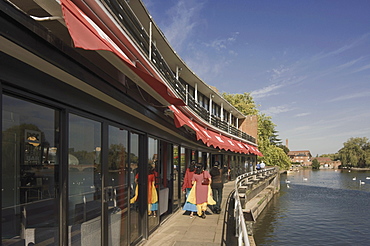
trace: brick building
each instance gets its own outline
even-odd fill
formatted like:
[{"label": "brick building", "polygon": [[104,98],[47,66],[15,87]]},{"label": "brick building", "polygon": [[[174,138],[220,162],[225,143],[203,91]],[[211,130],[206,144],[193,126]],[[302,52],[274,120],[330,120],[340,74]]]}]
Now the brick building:
[{"label": "brick building", "polygon": [[311,157],[312,159],[312,156],[309,150],[301,150],[299,151],[290,151],[289,150],[288,155],[291,160],[291,162],[295,163],[299,163],[303,166],[311,166],[312,162]]},{"label": "brick building", "polygon": [[336,169],[341,165],[341,161],[334,161],[330,159],[332,158],[326,157],[314,157],[313,159],[312,157],[312,162],[315,159],[317,159],[320,164],[320,168]]}]

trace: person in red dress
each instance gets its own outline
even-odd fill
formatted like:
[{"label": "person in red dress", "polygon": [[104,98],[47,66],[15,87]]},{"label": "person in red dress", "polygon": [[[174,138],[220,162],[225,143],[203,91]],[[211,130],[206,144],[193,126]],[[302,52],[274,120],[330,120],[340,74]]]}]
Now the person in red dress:
[{"label": "person in red dress", "polygon": [[[209,185],[211,182],[211,176],[208,171],[204,170],[203,165],[201,164],[197,164],[196,167],[192,180],[193,185],[196,181],[196,185],[195,194],[196,198],[197,212],[198,216],[203,218],[204,219],[206,218],[205,211],[207,210],[207,206],[209,203],[210,187]],[[202,183],[203,179],[207,179],[209,180],[209,184],[208,185],[203,185]]]},{"label": "person in red dress", "polygon": [[156,180],[158,176],[158,174],[155,170],[155,168],[151,165],[149,165],[148,182],[148,215],[152,215],[155,217],[157,216],[156,212],[158,209],[158,194],[156,188]]},{"label": "person in red dress", "polygon": [[[185,192],[186,192],[186,197],[188,198],[190,191],[193,186],[192,182],[192,178],[194,174],[196,162],[194,160],[190,162],[189,168],[186,169],[185,175],[182,187],[182,191]],[[190,218],[194,218],[193,217],[194,212],[197,212],[197,208],[195,204],[192,204],[187,201],[186,201],[183,207],[183,210],[190,211]]]}]

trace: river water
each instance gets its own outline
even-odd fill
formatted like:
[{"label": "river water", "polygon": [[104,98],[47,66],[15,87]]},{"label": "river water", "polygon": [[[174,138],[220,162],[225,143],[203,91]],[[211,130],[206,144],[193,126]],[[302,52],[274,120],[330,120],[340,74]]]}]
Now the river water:
[{"label": "river water", "polygon": [[[257,246],[268,246],[283,245],[285,246],[296,245],[300,246],[305,245],[315,246],[320,245],[333,245],[337,246],[342,245],[360,246],[370,245],[370,171],[351,171],[342,169],[337,171],[333,170],[300,170],[281,175],[281,190],[271,201],[258,218],[253,227],[254,238]],[[366,183],[360,185],[360,180]]]}]

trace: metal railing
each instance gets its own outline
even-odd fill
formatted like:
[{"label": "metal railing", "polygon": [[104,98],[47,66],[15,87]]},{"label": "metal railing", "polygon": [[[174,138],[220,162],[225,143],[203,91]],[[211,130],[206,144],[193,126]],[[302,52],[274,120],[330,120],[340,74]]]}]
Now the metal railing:
[{"label": "metal railing", "polygon": [[108,0],[99,0],[104,3],[116,20],[130,34],[132,38],[137,44],[148,58],[151,57],[151,62],[158,70],[167,81],[169,86],[176,91],[177,95],[185,102],[186,101],[188,106],[200,117],[214,126],[226,132],[256,144],[256,139],[228,123],[219,119],[215,115],[209,114],[208,110],[195,101],[194,97],[190,94],[188,92],[182,83],[176,78],[175,74],[164,59],[160,52],[154,44],[150,42],[150,37],[126,1]]},{"label": "metal railing", "polygon": [[235,183],[234,202],[235,200],[234,212],[234,216],[236,223],[236,237],[238,237],[238,245],[241,246],[243,245],[248,246],[250,245],[246,223],[244,215],[243,210],[242,204],[240,200],[239,189],[243,184],[244,180],[252,176],[258,176],[256,175],[269,177],[272,176],[268,174],[277,172],[277,168],[273,167],[270,168],[268,168],[260,170],[249,172],[239,176],[236,178]]}]

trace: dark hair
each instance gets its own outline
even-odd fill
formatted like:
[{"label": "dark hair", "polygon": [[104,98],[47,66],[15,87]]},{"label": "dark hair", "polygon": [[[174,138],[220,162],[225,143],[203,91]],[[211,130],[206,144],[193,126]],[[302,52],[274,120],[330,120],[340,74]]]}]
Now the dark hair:
[{"label": "dark hair", "polygon": [[195,169],[196,167],[195,171],[195,174],[201,174],[203,171],[203,165],[198,163],[197,165],[196,163]]},{"label": "dark hair", "polygon": [[220,175],[220,171],[218,167],[217,166],[213,166],[215,167],[212,167],[210,171],[210,174],[213,178],[215,176],[219,176]]},{"label": "dark hair", "polygon": [[154,174],[155,173],[155,169],[150,163],[148,166],[148,171],[149,169],[148,174]]},{"label": "dark hair", "polygon": [[196,165],[197,164],[193,163],[193,161],[192,161],[189,166],[189,170],[190,172],[194,172],[195,168],[196,170]]}]

